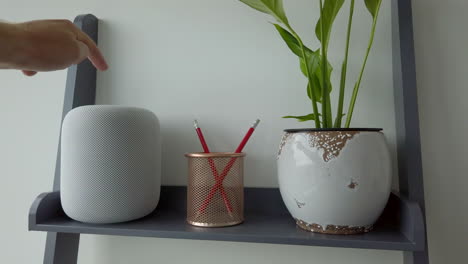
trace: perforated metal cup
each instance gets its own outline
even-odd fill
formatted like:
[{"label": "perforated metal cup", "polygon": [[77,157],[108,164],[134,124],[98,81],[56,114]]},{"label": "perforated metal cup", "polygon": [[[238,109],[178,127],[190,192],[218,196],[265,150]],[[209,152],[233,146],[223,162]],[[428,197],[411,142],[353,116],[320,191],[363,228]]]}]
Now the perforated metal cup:
[{"label": "perforated metal cup", "polygon": [[188,175],[187,198],[187,222],[192,225],[206,227],[215,227],[230,226],[238,224],[244,221],[243,162],[246,153],[189,153],[185,155],[188,159]]}]

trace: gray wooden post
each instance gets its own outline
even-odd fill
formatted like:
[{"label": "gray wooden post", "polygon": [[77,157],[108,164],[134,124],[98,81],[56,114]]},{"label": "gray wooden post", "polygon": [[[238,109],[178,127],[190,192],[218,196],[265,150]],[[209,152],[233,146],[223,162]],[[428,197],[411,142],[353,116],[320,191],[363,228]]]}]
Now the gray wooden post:
[{"label": "gray wooden post", "polygon": [[[423,179],[421,155],[419,121],[417,91],[415,56],[414,47],[413,32],[412,9],[411,0],[394,0],[392,3],[392,28],[393,50],[393,63],[394,85],[396,120],[397,138],[397,147],[398,157],[400,193],[408,198],[409,200],[418,202],[423,212],[424,221],[425,223],[425,212]],[[404,252],[404,264],[429,264],[428,254],[427,237],[424,251]]]},{"label": "gray wooden post", "polygon": [[[96,70],[87,59],[78,65],[71,66],[68,70],[66,83],[64,103],[62,119],[73,108],[84,105],[91,105],[95,103],[96,79]],[[43,264],[76,264],[77,262],[80,234],[48,232],[47,235],[44,260]],[[74,21],[75,25],[87,34],[97,43],[98,27],[98,19],[94,16],[89,14],[77,16]],[[60,190],[60,142],[57,157],[55,175],[53,187],[54,192]]]}]

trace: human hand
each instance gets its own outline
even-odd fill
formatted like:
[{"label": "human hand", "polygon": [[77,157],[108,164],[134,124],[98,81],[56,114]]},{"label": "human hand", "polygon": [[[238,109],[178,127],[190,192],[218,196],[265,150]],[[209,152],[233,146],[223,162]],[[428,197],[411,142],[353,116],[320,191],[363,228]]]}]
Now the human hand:
[{"label": "human hand", "polygon": [[15,36],[15,47],[12,48],[14,56],[10,56],[9,68],[18,69],[22,70],[25,75],[31,76],[35,74],[39,71],[50,71],[64,69],[73,64],[77,64],[88,58],[97,69],[102,70],[106,70],[108,66],[102,54],[92,39],[79,29],[71,22],[67,20],[38,20],[15,24],[10,24],[14,29],[11,36]]}]

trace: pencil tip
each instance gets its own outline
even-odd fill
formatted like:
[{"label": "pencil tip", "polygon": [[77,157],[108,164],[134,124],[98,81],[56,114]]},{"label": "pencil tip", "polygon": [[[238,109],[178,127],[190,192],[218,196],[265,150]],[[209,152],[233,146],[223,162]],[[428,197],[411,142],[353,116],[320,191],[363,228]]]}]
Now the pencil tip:
[{"label": "pencil tip", "polygon": [[194,126],[197,130],[199,126],[198,127],[198,123],[197,119],[194,119]]},{"label": "pencil tip", "polygon": [[255,129],[258,125],[260,123],[260,119],[256,119],[252,127]]}]

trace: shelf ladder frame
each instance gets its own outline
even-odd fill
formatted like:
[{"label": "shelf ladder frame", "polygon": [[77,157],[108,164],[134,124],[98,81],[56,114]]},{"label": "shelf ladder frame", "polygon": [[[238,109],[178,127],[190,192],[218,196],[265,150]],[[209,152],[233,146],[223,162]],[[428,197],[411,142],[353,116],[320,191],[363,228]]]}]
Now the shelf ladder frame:
[{"label": "shelf ladder frame", "polygon": [[[424,224],[424,228],[426,228],[423,174],[420,138],[419,117],[417,91],[416,69],[413,27],[412,4],[412,0],[392,0],[392,38],[393,60],[393,73],[397,144],[399,185],[400,193],[410,200],[418,203],[423,212]],[[425,247],[424,251],[404,252],[404,264],[429,264],[427,237],[427,233],[425,230],[426,236]]]},{"label": "shelf ladder frame", "polygon": [[[68,68],[67,75],[63,108],[62,120],[69,111],[79,106],[95,104],[96,86],[96,82],[97,74],[96,70],[89,60],[86,60],[77,65],[74,65]],[[77,264],[80,234],[64,233],[48,232],[47,234],[44,258],[44,264]],[[74,24],[93,39],[97,44],[98,40],[98,20],[94,15],[88,14],[86,15],[80,15],[75,18]],[[61,162],[60,158],[61,152],[60,150],[61,144],[59,140],[53,188],[54,192],[60,190],[60,166]]]},{"label": "shelf ladder frame", "polygon": [[[418,202],[424,213],[424,193],[421,154],[416,77],[411,0],[392,0],[392,34],[393,56],[393,69],[397,138],[397,146],[399,174],[400,193],[411,200]],[[95,104],[96,86],[96,70],[89,61],[85,61],[68,69],[67,76],[62,120],[69,111],[78,106]],[[47,232],[46,246],[43,264],[77,264],[80,234]],[[79,15],[74,21],[75,25],[86,33],[97,43],[98,29],[98,19],[93,15]],[[429,264],[427,238],[424,251],[404,252],[404,264]],[[59,144],[53,190],[60,191],[60,142]]]}]

